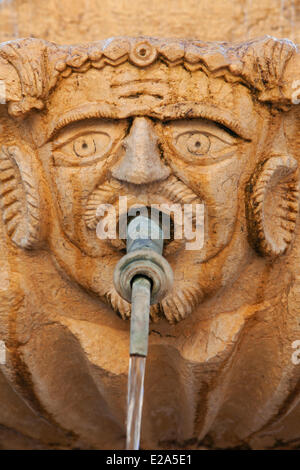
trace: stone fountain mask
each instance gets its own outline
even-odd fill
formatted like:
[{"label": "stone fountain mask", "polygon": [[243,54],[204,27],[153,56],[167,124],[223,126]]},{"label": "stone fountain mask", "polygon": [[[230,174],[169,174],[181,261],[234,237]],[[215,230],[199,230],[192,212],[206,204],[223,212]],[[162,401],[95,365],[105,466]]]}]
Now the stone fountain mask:
[{"label": "stone fountain mask", "polygon": [[0,189],[2,222],[0,226],[0,339],[6,342],[7,363],[0,366],[1,426],[19,431],[30,447],[95,448],[123,448],[129,343],[129,324],[113,314],[112,309],[123,318],[130,317],[130,305],[119,297],[113,287],[113,269],[124,253],[124,240],[100,240],[95,232],[100,220],[98,206],[111,203],[120,218],[118,196],[127,196],[128,205],[177,204],[204,204],[204,243],[201,249],[187,250],[185,240],[167,240],[164,254],[174,270],[174,290],[158,305],[152,307],[151,318],[160,322],[150,325],[150,330],[143,414],[142,448],[189,447],[208,436],[208,445],[223,447],[264,442],[265,436],[283,436],[271,427],[281,420],[287,420],[285,440],[299,436],[299,370],[291,361],[291,342],[299,339],[299,256],[298,193],[299,121],[297,80],[299,55],[293,43],[268,37],[237,45],[192,41],[120,38],[78,46],[60,46],[35,39],[20,40],[0,45]]},{"label": "stone fountain mask", "polygon": [[95,232],[99,218],[96,211],[100,204],[113,204],[118,211],[118,196],[126,196],[129,205],[176,204],[204,204],[204,243],[202,249],[186,250],[183,241],[173,240],[166,245],[165,254],[174,270],[174,289],[161,304],[152,307],[152,319],[164,316],[171,322],[178,321],[194,311],[204,299],[235,280],[248,263],[251,246],[259,255],[274,258],[284,254],[292,242],[298,210],[298,161],[288,152],[282,114],[292,103],[292,87],[289,81],[289,70],[298,58],[294,46],[287,41],[268,38],[233,47],[225,44],[121,38],[87,45],[64,47],[33,39],[4,44],[0,50],[0,76],[6,92],[6,102],[2,108],[3,123],[0,178],[2,214],[8,237],[22,250],[49,249],[60,271],[108,304],[124,318],[130,317],[130,305],[118,296],[112,282],[114,266],[124,253],[124,241],[100,240]]}]

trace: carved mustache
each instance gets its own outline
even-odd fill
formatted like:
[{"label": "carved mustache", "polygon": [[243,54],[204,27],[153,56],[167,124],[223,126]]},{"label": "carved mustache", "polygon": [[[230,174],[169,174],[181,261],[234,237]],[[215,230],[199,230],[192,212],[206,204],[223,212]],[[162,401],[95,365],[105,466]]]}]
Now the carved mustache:
[{"label": "carved mustache", "polygon": [[[99,184],[89,196],[84,216],[86,226],[91,230],[96,229],[98,223],[101,217],[97,215],[97,210],[100,205],[105,204],[114,204],[120,195],[131,196],[130,185],[122,183],[114,179],[112,179],[103,184]],[[154,194],[158,194],[170,202],[182,205],[187,204],[202,204],[202,199],[197,195],[179,179],[176,176],[172,175],[165,180],[155,184],[151,183],[151,192]]]},{"label": "carved mustache", "polygon": [[[176,293],[173,293],[172,298],[166,298],[162,303],[151,306],[150,315],[152,321],[156,321],[161,317],[166,317],[169,322],[173,323],[181,320],[193,310],[199,301],[199,297],[203,296],[196,282],[184,282],[184,290],[178,287]],[[115,179],[111,179],[103,184],[99,184],[92,192],[89,197],[84,215],[85,223],[88,228],[95,231],[100,218],[97,214],[98,207],[102,204],[114,204],[120,195],[129,196],[135,194],[130,190],[131,184],[122,183]],[[151,183],[151,194],[158,194],[172,203],[181,204],[199,204],[203,201],[191,189],[175,176],[172,175],[162,182]],[[112,287],[106,294],[107,301],[118,314],[124,319],[130,317],[131,308],[130,304],[123,300]],[[168,245],[164,251],[167,256],[170,246],[170,253],[178,248],[176,247],[182,243],[182,240],[173,240],[172,244]]]}]

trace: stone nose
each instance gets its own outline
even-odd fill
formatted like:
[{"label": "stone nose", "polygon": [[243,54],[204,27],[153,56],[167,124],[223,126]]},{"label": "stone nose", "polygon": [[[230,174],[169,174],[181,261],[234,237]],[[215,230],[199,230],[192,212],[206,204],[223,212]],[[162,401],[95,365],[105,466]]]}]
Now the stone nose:
[{"label": "stone nose", "polygon": [[156,134],[153,122],[149,118],[143,117],[135,117],[129,135],[124,139],[123,144],[125,152],[121,159],[115,164],[111,171],[113,177],[119,180],[137,184],[145,184],[161,180],[167,178],[171,171],[162,162],[160,156],[160,151],[158,145],[158,138]]}]

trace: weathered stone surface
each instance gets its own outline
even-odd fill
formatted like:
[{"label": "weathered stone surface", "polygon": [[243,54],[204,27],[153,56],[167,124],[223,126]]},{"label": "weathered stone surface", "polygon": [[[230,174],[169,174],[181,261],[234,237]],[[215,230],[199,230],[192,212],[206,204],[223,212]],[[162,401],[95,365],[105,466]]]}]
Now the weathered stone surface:
[{"label": "weathered stone surface", "polygon": [[31,38],[0,45],[0,78],[6,89],[6,103],[0,104],[0,185],[1,207],[0,336],[6,342],[6,363],[1,365],[0,400],[1,448],[123,448],[125,440],[126,393],[128,366],[130,305],[119,297],[112,284],[114,266],[124,253],[124,240],[100,240],[96,233],[99,204],[110,203],[118,210],[118,196],[127,196],[129,205],[174,204],[205,204],[204,245],[200,250],[185,250],[185,240],[171,240],[163,251],[174,272],[174,290],[158,305],[152,305],[141,448],[244,447],[261,448],[298,445],[300,439],[299,416],[300,365],[292,360],[294,342],[300,340],[299,305],[299,147],[300,139],[296,81],[299,73],[300,55],[293,43],[268,37],[234,45],[196,41],[122,37],[91,44],[61,46]]},{"label": "weathered stone surface", "polygon": [[257,37],[267,34],[282,38],[288,38],[300,44],[300,0],[241,0],[237,1],[227,0],[166,0],[162,2],[158,0],[82,0],[49,0],[45,3],[38,0],[5,0],[1,3],[0,16],[0,41],[10,40],[19,37],[36,37],[62,44],[94,41],[120,35],[137,36],[146,35],[150,36],[200,39],[206,41],[240,41]]}]

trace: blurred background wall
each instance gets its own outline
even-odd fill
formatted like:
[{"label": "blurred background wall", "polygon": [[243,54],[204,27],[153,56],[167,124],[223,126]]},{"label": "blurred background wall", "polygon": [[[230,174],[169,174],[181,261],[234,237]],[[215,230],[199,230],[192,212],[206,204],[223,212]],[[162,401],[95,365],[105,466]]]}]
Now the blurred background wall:
[{"label": "blurred background wall", "polygon": [[286,37],[300,44],[300,0],[0,0],[0,42],[20,37],[38,37],[59,43],[71,43],[93,41],[113,36],[124,35],[148,35],[164,37],[181,37],[216,41],[238,41],[269,34],[279,38]]}]

